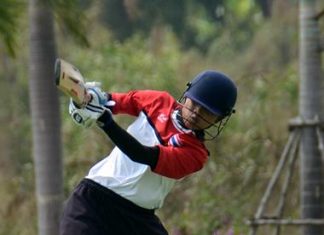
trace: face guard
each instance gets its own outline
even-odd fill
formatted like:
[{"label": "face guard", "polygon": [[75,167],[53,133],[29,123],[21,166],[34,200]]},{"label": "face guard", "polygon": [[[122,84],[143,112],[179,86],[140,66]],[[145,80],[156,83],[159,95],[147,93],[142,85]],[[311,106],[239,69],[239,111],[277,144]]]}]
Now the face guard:
[{"label": "face guard", "polygon": [[[209,123],[209,126],[203,130],[199,131],[194,131],[200,136],[198,137],[204,140],[212,140],[216,138],[221,132],[226,125],[232,114],[233,113],[236,111],[234,110],[227,116],[221,118],[223,119],[216,121],[218,122],[210,123],[212,122],[207,122],[203,117],[199,116],[197,117],[204,120],[208,123]],[[184,127],[184,123],[183,122],[185,121],[181,113],[181,111],[180,109],[178,113],[177,111],[177,119],[181,121],[181,122]],[[183,108],[186,108],[184,105],[183,105],[186,98],[182,95],[182,96],[179,100],[179,102]],[[191,110],[187,108],[188,109],[188,110],[192,111],[194,110]]]},{"label": "face guard", "polygon": [[227,123],[233,112],[235,112],[234,107],[236,102],[237,94],[237,89],[235,85],[231,79],[224,74],[214,71],[209,70],[201,73],[196,76],[191,82],[187,84],[188,87],[179,100],[179,102],[183,104],[186,98],[189,98],[203,107],[215,115],[221,117],[221,120],[214,123],[210,123],[209,127],[204,130],[205,134],[204,140],[211,140],[216,138],[221,132]]}]

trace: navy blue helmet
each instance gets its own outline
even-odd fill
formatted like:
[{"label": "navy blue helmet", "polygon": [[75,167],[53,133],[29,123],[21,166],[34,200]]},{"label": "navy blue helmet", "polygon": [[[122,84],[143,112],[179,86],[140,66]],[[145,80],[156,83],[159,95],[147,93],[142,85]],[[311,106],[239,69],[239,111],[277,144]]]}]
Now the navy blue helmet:
[{"label": "navy blue helmet", "polygon": [[189,84],[188,82],[188,87],[184,94],[184,97],[188,97],[205,108],[212,113],[216,115],[224,117],[231,115],[234,110],[234,106],[236,102],[237,96],[237,90],[236,86],[232,80],[226,75],[222,73],[215,71],[211,70],[207,70],[202,72],[195,77]]}]

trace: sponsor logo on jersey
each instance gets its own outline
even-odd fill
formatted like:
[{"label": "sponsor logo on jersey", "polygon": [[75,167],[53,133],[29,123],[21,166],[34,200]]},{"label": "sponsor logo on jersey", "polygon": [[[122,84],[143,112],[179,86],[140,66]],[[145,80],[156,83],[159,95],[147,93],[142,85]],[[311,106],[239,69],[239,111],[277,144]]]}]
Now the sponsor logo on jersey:
[{"label": "sponsor logo on jersey", "polygon": [[161,123],[165,123],[168,119],[168,116],[166,114],[162,113],[158,116],[157,120],[158,119]]}]

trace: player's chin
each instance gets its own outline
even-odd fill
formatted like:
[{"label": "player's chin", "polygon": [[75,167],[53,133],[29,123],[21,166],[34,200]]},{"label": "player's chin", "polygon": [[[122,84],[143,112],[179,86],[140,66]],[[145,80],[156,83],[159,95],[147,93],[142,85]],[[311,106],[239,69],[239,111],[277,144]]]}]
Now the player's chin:
[{"label": "player's chin", "polygon": [[200,125],[197,125],[197,122],[189,120],[185,120],[184,123],[187,128],[191,130],[199,130],[202,129],[198,126]]}]

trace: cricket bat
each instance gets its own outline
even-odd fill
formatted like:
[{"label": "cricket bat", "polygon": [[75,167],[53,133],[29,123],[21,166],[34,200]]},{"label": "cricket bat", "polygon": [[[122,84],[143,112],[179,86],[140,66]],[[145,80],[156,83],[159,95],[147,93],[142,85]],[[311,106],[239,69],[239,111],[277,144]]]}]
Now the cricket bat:
[{"label": "cricket bat", "polygon": [[80,71],[74,66],[66,61],[62,59],[58,58],[55,63],[55,67],[54,69],[56,86],[64,93],[73,99],[74,102],[81,107],[83,107],[87,104],[91,97],[87,92],[85,85],[85,81]]}]

